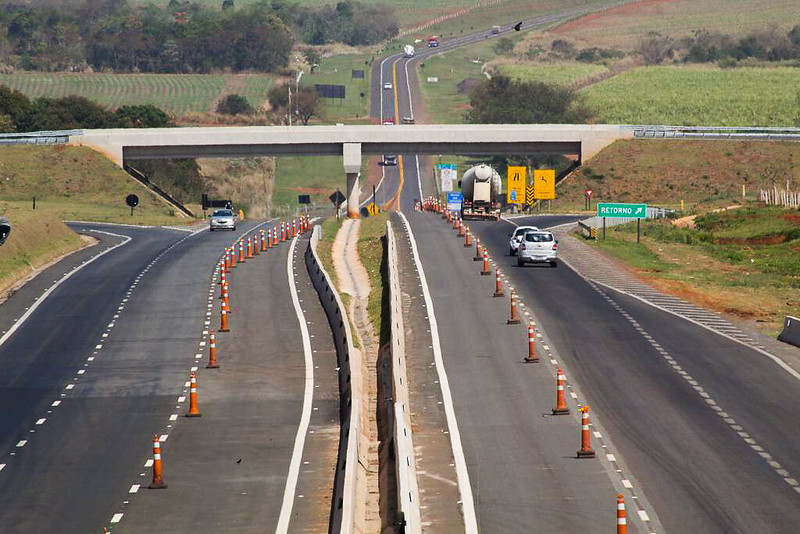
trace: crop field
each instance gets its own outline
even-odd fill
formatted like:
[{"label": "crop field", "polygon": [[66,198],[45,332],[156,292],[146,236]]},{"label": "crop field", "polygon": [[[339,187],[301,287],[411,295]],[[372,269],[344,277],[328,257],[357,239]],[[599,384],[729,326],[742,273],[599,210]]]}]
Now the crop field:
[{"label": "crop field", "polygon": [[700,126],[793,126],[800,118],[800,70],[786,67],[721,69],[707,66],[674,67],[669,65],[633,69],[582,90],[590,107],[598,114],[598,122],[617,124],[662,124]]},{"label": "crop field", "polygon": [[[358,123],[368,123],[370,94],[371,64],[372,55],[337,55],[320,59],[319,67],[312,76],[306,73],[301,79],[301,85],[328,84],[345,85],[345,99],[326,99],[324,116],[319,119],[324,123],[332,124],[337,122]],[[352,78],[352,70],[364,70],[364,78]]]},{"label": "crop field", "polygon": [[[60,97],[72,95],[82,96],[98,102],[112,109],[122,105],[153,104],[172,114],[179,116],[189,113],[204,113],[210,111],[214,100],[224,93],[228,76],[224,75],[131,74],[46,73],[20,73],[12,75],[0,74],[0,83],[23,92],[32,98],[41,97]],[[266,99],[266,93],[274,82],[274,75],[248,75],[245,95],[255,107],[260,106]]]},{"label": "crop field", "polygon": [[739,35],[754,30],[768,29],[773,27],[784,33],[798,23],[798,0],[645,0],[581,18],[555,29],[552,33],[573,39],[587,46],[628,49],[635,47],[640,37],[652,31],[675,38],[691,35],[697,28]]},{"label": "crop field", "polygon": [[563,62],[550,64],[500,64],[495,67],[502,74],[506,75],[513,79],[529,82],[533,81],[564,86],[568,86],[575,82],[605,73],[609,70],[603,65],[591,64],[576,62]]}]

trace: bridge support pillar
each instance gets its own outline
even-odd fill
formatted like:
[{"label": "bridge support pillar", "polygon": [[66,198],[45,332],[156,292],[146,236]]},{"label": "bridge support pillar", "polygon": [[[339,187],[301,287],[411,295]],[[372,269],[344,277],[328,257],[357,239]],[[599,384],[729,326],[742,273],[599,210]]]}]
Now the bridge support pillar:
[{"label": "bridge support pillar", "polygon": [[347,189],[346,196],[348,215],[349,218],[359,218],[359,206],[360,192],[359,181],[361,162],[361,147],[360,143],[343,143],[343,160],[347,181]]}]

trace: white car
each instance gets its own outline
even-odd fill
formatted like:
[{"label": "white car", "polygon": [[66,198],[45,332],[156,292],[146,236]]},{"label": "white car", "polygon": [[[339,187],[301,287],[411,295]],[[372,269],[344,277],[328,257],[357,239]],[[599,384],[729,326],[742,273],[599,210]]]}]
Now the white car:
[{"label": "white car", "polygon": [[557,256],[558,240],[554,237],[552,233],[545,231],[528,231],[519,245],[517,256],[517,265],[523,267],[527,262],[538,263],[549,263],[550,267],[557,267]]},{"label": "white car", "polygon": [[236,227],[236,218],[232,210],[228,209],[215,209],[210,216],[210,231],[214,231],[218,229],[229,229],[235,231]]},{"label": "white car", "polygon": [[383,88],[386,90],[392,90],[393,88],[393,86],[391,82],[386,82],[383,84]]},{"label": "white car", "polygon": [[534,226],[518,226],[513,233],[514,234],[509,234],[510,239],[509,244],[509,255],[513,256],[516,255],[518,247],[526,232],[531,231],[539,231],[539,228]]}]

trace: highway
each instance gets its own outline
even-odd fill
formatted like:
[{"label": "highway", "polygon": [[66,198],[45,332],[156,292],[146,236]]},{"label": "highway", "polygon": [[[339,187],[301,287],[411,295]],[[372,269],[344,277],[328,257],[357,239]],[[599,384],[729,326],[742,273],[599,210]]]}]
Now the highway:
[{"label": "highway", "polygon": [[[623,494],[635,494],[641,507],[629,506],[629,524],[635,531],[700,532],[795,532],[800,516],[798,429],[793,423],[800,399],[797,380],[759,352],[623,294],[589,283],[563,263],[558,269],[518,268],[507,254],[510,223],[472,222],[471,226],[504,271],[541,328],[556,357],[589,405],[625,476]],[[404,154],[401,168],[388,170],[383,188],[401,188],[398,205],[405,213],[415,234],[439,325],[444,363],[449,377],[480,529],[487,532],[517,531],[520,524],[534,525],[546,532],[596,529],[602,506],[587,498],[584,508],[561,509],[557,503],[576,496],[571,481],[592,479],[598,491],[604,491],[609,513],[613,508],[613,491],[619,490],[621,478],[602,464],[583,474],[557,469],[540,446],[562,447],[552,435],[544,436],[532,415],[541,418],[549,409],[535,393],[552,375],[546,365],[519,367],[524,342],[505,339],[501,305],[491,297],[492,283],[480,279],[471,258],[475,250],[465,249],[436,215],[414,212],[413,200],[435,193],[430,180],[420,180],[417,156]],[[397,115],[411,115],[407,62],[395,54],[382,64],[383,79],[396,76]],[[546,228],[575,220],[569,216],[545,216],[531,219]],[[393,106],[384,102],[384,113],[394,115]]]},{"label": "highway", "polygon": [[[260,264],[264,270],[259,277],[255,266],[242,265],[240,279],[249,267],[251,280],[241,284],[235,297],[244,302],[253,294],[252,308],[273,310],[272,328],[263,329],[263,315],[234,308],[231,322],[242,329],[232,344],[223,339],[221,344],[235,352],[222,361],[246,359],[208,383],[208,412],[199,420],[176,420],[171,414],[185,414],[185,385],[196,355],[208,341],[203,332],[220,320],[207,307],[212,272],[223,248],[252,223],[245,223],[235,234],[203,231],[197,234],[167,229],[81,224],[72,227],[100,238],[100,245],[83,250],[44,271],[0,307],[0,327],[4,333],[0,354],[5,370],[0,377],[0,491],[0,532],[99,532],[116,519],[163,520],[163,524],[203,526],[197,520],[235,527],[247,526],[251,507],[214,508],[206,503],[216,490],[232,500],[231,487],[278,496],[262,514],[277,523],[304,396],[302,336],[294,312],[288,310],[288,243]],[[309,442],[307,451],[315,451],[316,472],[331,483],[338,433],[337,375],[326,357],[311,428],[320,427],[320,444]],[[174,428],[177,434],[163,445],[164,458],[187,450],[220,460],[200,466],[188,456],[165,468],[168,486],[174,476],[174,488],[148,495],[131,493],[132,486],[147,486],[151,470],[141,468],[152,455],[152,435],[169,436]],[[322,356],[331,353],[330,334],[306,280],[298,279],[298,292],[304,296],[310,318],[319,326],[314,347]],[[148,496],[169,503],[205,503],[203,513],[192,517],[151,514],[160,508],[148,503]],[[61,282],[45,299],[34,300],[66,271],[120,243]],[[250,483],[230,482],[236,454],[252,476]],[[254,347],[268,347],[267,353],[283,359],[265,367]],[[274,418],[263,420],[267,433],[250,428],[253,416],[269,412]],[[311,489],[301,476],[297,488],[315,497],[326,485],[314,482]],[[184,489],[205,476],[207,489],[188,498]],[[313,521],[327,522],[328,512],[316,505]],[[15,321],[37,301],[39,305],[22,324]],[[277,441],[266,452],[256,438]],[[246,364],[249,356],[262,374],[255,374]],[[295,508],[295,515],[310,512],[301,502]],[[299,273],[304,273],[301,253],[296,259]],[[259,466],[259,454],[273,459]],[[181,506],[171,506],[172,513],[181,512]],[[277,401],[284,409],[271,411]],[[216,420],[231,410],[224,422]],[[240,384],[224,382],[239,378]]]}]

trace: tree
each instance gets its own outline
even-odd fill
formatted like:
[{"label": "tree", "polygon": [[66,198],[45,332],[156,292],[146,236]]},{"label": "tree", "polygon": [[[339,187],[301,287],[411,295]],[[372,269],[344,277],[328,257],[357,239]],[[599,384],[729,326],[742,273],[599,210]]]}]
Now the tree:
[{"label": "tree", "polygon": [[11,116],[9,115],[0,113],[0,133],[12,133],[16,131],[16,126]]},{"label": "tree", "polygon": [[22,115],[29,111],[32,106],[30,99],[23,93],[17,90],[8,87],[4,85],[0,85],[0,114],[8,116],[16,123]]},{"label": "tree", "polygon": [[640,40],[637,51],[644,59],[646,64],[650,65],[662,63],[667,57],[672,56],[674,43],[671,38],[662,36],[656,32],[649,32]]},{"label": "tree", "polygon": [[317,49],[313,48],[306,48],[303,52],[304,57],[308,64],[311,65],[318,64],[321,58],[321,54]]},{"label": "tree", "polygon": [[499,55],[503,55],[511,53],[514,49],[515,44],[512,40],[506,37],[500,38],[497,43],[493,47],[494,51]]},{"label": "tree", "polygon": [[281,85],[274,85],[268,92],[268,99],[272,110],[276,111],[287,106],[289,99],[289,86],[285,84]]},{"label": "tree", "polygon": [[117,109],[114,113],[118,122],[118,127],[125,128],[161,128],[174,126],[169,115],[158,107],[151,105],[135,105],[131,106],[123,106]]},{"label": "tree", "polygon": [[471,108],[467,114],[468,121],[477,124],[492,124],[503,123],[514,124],[585,123],[591,115],[588,109],[571,89],[539,82],[527,82],[515,81],[506,76],[496,75],[491,79],[482,81],[471,90],[470,97]]},{"label": "tree", "polygon": [[311,87],[304,86],[300,88],[299,92],[296,96],[296,110],[298,116],[304,125],[307,125],[310,119],[321,112],[321,110],[323,103],[315,89]]},{"label": "tree", "polygon": [[217,107],[217,112],[220,113],[229,115],[250,114],[253,112],[253,108],[246,98],[237,94],[230,94],[220,101]]},{"label": "tree", "polygon": [[93,129],[114,127],[117,122],[114,115],[99,104],[83,97],[69,96],[58,99],[39,98],[35,100],[30,110],[20,117],[17,123],[17,129],[22,132],[33,131],[79,129],[86,128]]}]

